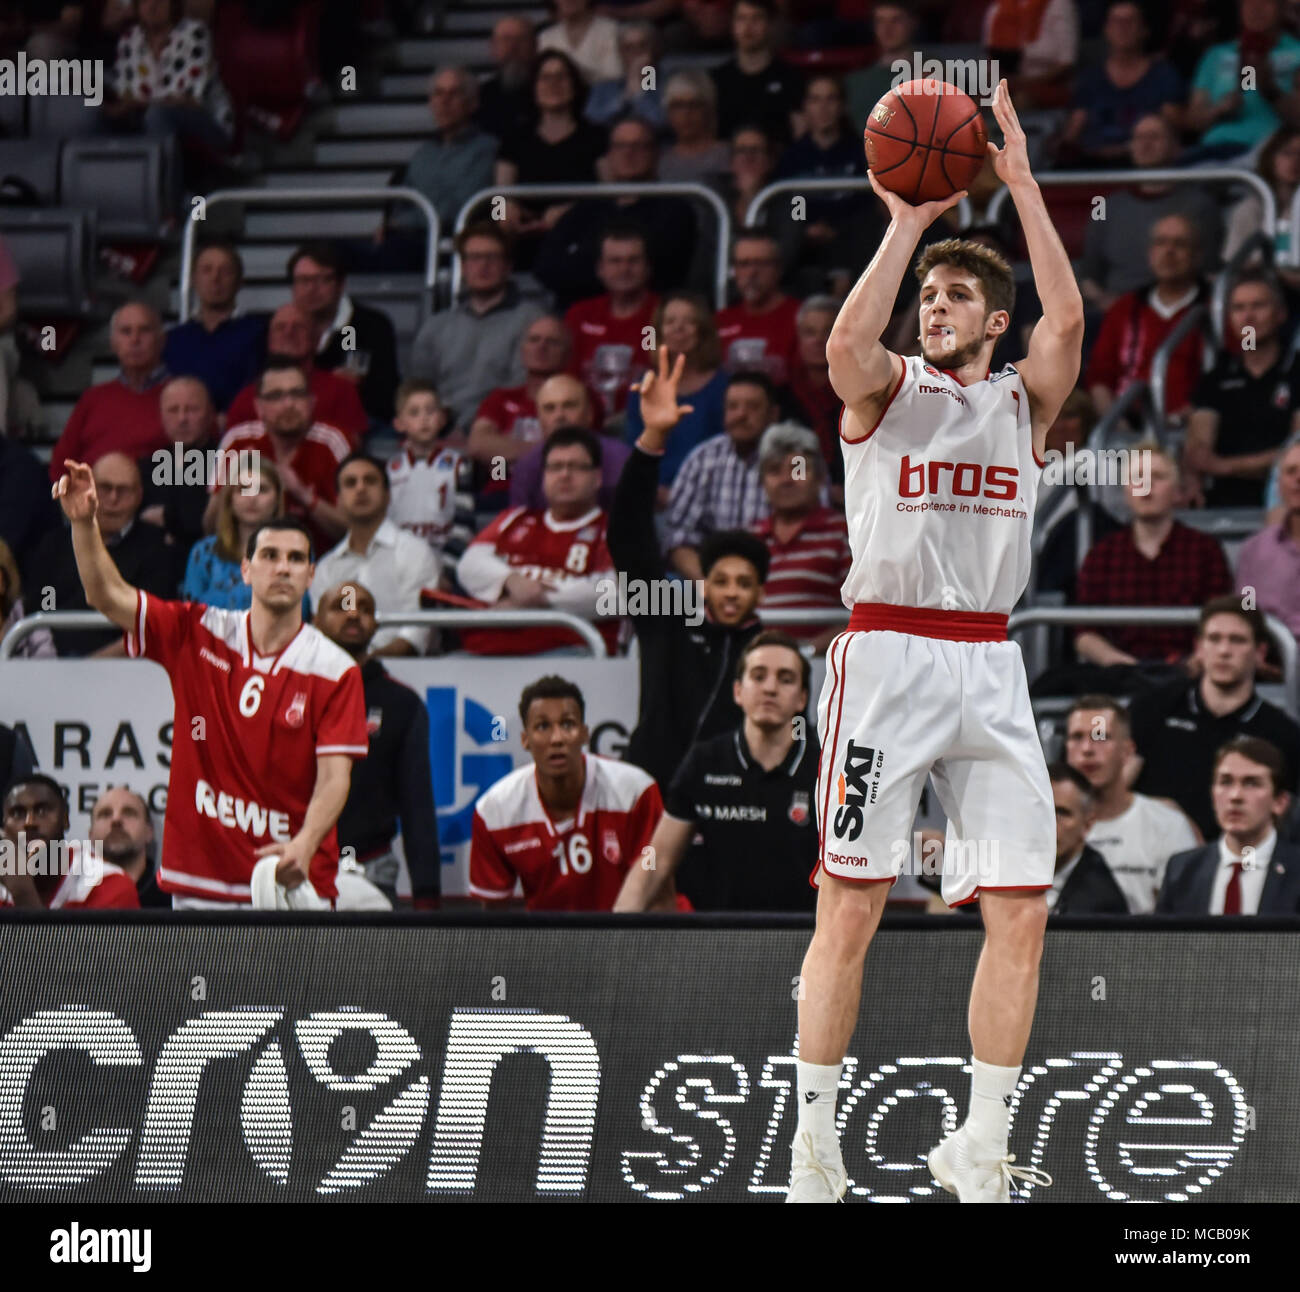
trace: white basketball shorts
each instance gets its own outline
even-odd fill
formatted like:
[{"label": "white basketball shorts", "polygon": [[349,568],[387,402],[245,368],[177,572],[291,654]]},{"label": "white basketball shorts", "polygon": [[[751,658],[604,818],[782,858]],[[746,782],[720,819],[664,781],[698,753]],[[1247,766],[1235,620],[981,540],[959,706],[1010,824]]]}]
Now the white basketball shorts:
[{"label": "white basketball shorts", "polygon": [[[827,671],[817,710],[821,750],[816,797],[819,833],[819,870],[853,882],[893,882],[905,867],[942,873],[942,897],[950,907],[977,899],[980,889],[1046,890],[1052,883],[1055,861],[1055,808],[1018,644],[1005,640],[1005,617],[865,605],[854,610],[849,630],[835,638],[827,652]],[[913,836],[915,814],[927,774],[931,775],[949,824],[943,854],[917,848]],[[893,621],[908,629],[854,628]],[[976,640],[953,640],[948,635],[984,637]]]}]

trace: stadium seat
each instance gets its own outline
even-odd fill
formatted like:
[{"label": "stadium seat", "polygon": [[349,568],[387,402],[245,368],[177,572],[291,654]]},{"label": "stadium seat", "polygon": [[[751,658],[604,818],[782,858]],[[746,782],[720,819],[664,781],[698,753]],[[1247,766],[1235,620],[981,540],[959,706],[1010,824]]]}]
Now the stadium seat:
[{"label": "stadium seat", "polygon": [[55,140],[0,139],[0,181],[12,176],[28,184],[44,204],[54,205],[58,200],[60,142]]},{"label": "stadium seat", "polygon": [[93,208],[98,212],[98,231],[101,237],[150,240],[164,236],[175,205],[173,142],[140,136],[135,138],[70,139],[64,146],[60,166],[60,194],[63,205]]},{"label": "stadium seat", "polygon": [[0,231],[22,275],[20,309],[24,315],[75,316],[89,313],[96,229],[94,212],[64,208],[38,209],[0,206]]},{"label": "stadium seat", "polygon": [[99,109],[87,106],[79,96],[36,96],[31,98],[29,110],[29,133],[32,138],[61,139],[90,136],[101,132],[103,125]]}]

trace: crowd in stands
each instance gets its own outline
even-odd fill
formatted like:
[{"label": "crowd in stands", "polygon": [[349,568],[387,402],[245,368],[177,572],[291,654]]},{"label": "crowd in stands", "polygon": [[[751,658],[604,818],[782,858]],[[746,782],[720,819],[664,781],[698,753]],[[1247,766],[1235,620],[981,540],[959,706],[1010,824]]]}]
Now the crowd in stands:
[{"label": "crowd in stands", "polygon": [[[543,661],[519,708],[537,781],[515,772],[484,795],[475,814],[470,883],[485,902],[522,890],[530,909],[812,909],[817,738],[788,732],[810,703],[808,655],[823,653],[842,625],[796,616],[837,610],[850,556],[835,396],[824,351],[831,324],[885,228],[879,202],[859,190],[809,193],[798,217],[783,197],[751,224],[750,201],[773,180],[862,178],[861,123],[915,48],[958,41],[999,62],[1025,119],[1041,124],[1039,169],[1252,170],[1274,194],[1282,219],[1246,262],[1223,268],[1265,226],[1258,193],[1223,181],[1107,183],[1071,248],[1090,319],[1080,384],[1048,438],[1051,451],[1082,450],[1095,424],[1162,362],[1164,406],[1114,422],[1148,467],[1096,511],[1096,539],[1087,551],[1044,550],[1036,589],[1085,607],[1197,608],[1200,627],[1088,626],[1075,631],[1034,690],[1074,698],[1052,774],[1058,818],[1057,912],[1300,911],[1300,834],[1290,802],[1300,771],[1300,725],[1254,690],[1282,675],[1262,611],[1300,633],[1300,268],[1291,265],[1290,202],[1300,184],[1300,11],[1278,0],[1189,4],[995,0],[964,15],[940,3],[653,0],[634,4],[555,0],[551,25],[503,17],[492,32],[490,75],[444,65],[429,80],[430,134],[392,180],[424,193],[448,230],[475,191],[519,185],[634,184],[651,191],[577,199],[515,193],[491,216],[485,203],[453,240],[461,291],[399,351],[392,319],[348,292],[349,273],[418,264],[423,236],[396,202],[370,240],[307,240],[286,259],[283,303],[268,318],[240,310],[243,264],[236,244],[205,239],[193,259],[194,315],[170,327],[141,300],[118,306],[109,331],[119,374],[82,394],[43,471],[26,446],[0,435],[0,630],[39,608],[84,608],[69,538],[45,498],[68,458],[93,466],[105,541],[126,578],[158,595],[247,607],[238,561],[253,527],[272,514],[303,518],[318,549],[307,611],[371,670],[366,685],[397,687],[376,662],[387,655],[568,655],[586,649],[565,627],[508,623],[450,632],[374,621],[451,603],[510,614],[549,607],[594,622],[611,654],[639,645],[640,717],[621,767],[585,752],[584,696]],[[200,161],[228,154],[239,131],[205,25],[164,0],[108,1],[98,39],[115,41],[112,128],[175,134]],[[704,616],[602,612],[601,590],[615,578],[699,585]],[[713,302],[707,207],[659,184],[706,185],[732,212],[728,304]],[[669,437],[647,422],[639,382],[667,353],[681,359],[683,416]],[[969,234],[1024,268],[1018,229],[988,212],[988,177],[972,185],[973,224],[937,225],[926,238]],[[433,807],[392,801],[359,849],[374,884],[392,896],[391,823],[428,819]],[[28,636],[20,654],[122,655],[114,633],[61,630]],[[1019,357],[1037,315],[1032,283],[1018,271],[1018,312],[994,367]],[[885,340],[915,354],[915,285],[905,285]],[[43,792],[31,775],[6,799],[4,828],[35,821]],[[1246,516],[1238,551],[1198,522],[1219,508]],[[1041,492],[1039,522],[1086,506],[1079,487]],[[0,246],[0,337],[22,290]],[[574,848],[606,846],[622,867],[592,881]],[[144,831],[136,804],[105,802],[106,831]],[[89,37],[52,19],[26,34],[54,49]],[[417,897],[436,898],[437,847],[421,861]],[[568,852],[557,883],[545,817]],[[855,60],[808,57],[839,44],[859,50]],[[412,5],[386,7],[398,27],[414,22]],[[360,611],[336,594],[353,584],[365,593]],[[634,864],[647,847],[664,863],[650,872]],[[126,865],[144,903],[150,874]],[[776,850],[761,821],[790,833]],[[1222,278],[1222,322],[1209,309]]]}]

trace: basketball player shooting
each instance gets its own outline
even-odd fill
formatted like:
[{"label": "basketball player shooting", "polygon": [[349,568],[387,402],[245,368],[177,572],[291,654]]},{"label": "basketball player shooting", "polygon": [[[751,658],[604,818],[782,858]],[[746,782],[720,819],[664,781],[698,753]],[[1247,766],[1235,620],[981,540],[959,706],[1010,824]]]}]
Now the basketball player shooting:
[{"label": "basketball player shooting", "polygon": [[[835,1202],[848,1188],[834,1119],[837,1088],[859,1010],[865,956],[892,883],[911,850],[913,819],[927,774],[948,817],[942,893],[949,906],[978,899],[986,933],[968,1004],[973,1076],[967,1121],[928,1155],[929,1171],[959,1201],[1009,1202],[1014,1178],[1050,1185],[1044,1173],[1016,1166],[1008,1148],[1010,1110],[1033,1018],[1055,850],[1054,805],[1018,645],[1006,640],[1007,618],[1028,582],[1032,520],[1047,431],[1080,372],[1084,306],[1068,259],[1029,167],[1024,134],[1003,80],[992,102],[1005,144],[988,148],[1019,213],[1043,310],[1023,359],[990,374],[991,357],[1009,325],[1015,284],[1007,262],[981,246],[952,238],[930,246],[918,260],[921,357],[901,357],[879,341],[924,229],[963,195],[912,207],[870,177],[892,220],[877,253],[839,312],[827,346],[831,382],[845,405],[840,424],[852,562],[842,597],[852,610],[849,628],[830,645],[818,716],[822,753],[817,791],[820,839],[817,926],[803,965],[799,1009],[798,1116],[788,1202]],[[934,991],[945,991],[948,980],[936,971]]]}]

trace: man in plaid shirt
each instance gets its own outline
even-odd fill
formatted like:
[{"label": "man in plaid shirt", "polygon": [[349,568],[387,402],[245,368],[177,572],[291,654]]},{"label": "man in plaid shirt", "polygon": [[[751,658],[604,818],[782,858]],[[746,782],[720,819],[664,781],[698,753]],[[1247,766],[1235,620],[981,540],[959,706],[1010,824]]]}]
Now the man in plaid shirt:
[{"label": "man in plaid shirt", "polygon": [[761,479],[759,445],[763,432],[774,422],[780,409],[773,385],[763,373],[743,372],[732,377],[726,389],[724,407],[724,434],[714,436],[692,450],[677,473],[669,499],[664,546],[672,566],[687,579],[700,580],[703,576],[697,549],[706,535],[716,530],[747,529],[768,515],[768,503]]},{"label": "man in plaid shirt", "polygon": [[[1132,480],[1127,491],[1133,518],[1131,525],[1101,540],[1088,552],[1078,576],[1076,602],[1083,606],[1197,606],[1233,590],[1232,577],[1223,550],[1215,539],[1175,520],[1173,513],[1182,487],[1177,462],[1159,446],[1141,445],[1139,451],[1146,453],[1148,492],[1138,493]],[[1140,660],[1176,662],[1187,656],[1194,645],[1195,628],[1109,627],[1104,631],[1081,629],[1076,633],[1075,646],[1082,658],[1097,665],[1133,664]]]}]

